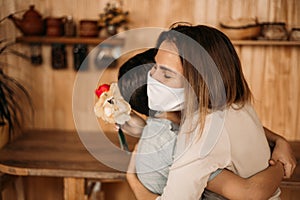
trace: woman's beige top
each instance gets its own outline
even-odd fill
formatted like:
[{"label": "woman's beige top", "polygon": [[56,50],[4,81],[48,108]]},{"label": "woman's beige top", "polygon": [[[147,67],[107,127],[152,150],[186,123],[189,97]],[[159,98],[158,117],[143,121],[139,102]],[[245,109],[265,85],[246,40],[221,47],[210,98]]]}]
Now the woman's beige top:
[{"label": "woman's beige top", "polygon": [[[252,106],[246,105],[241,109],[235,109],[232,107],[222,112],[219,111],[207,116],[205,126],[201,136],[198,140],[196,135],[199,131],[199,127],[192,133],[188,135],[184,131],[187,125],[183,124],[177,139],[176,156],[173,165],[171,166],[167,183],[163,193],[158,199],[187,200],[189,199],[194,200],[200,199],[202,193],[207,184],[208,179],[210,174],[220,168],[226,168],[245,178],[253,175],[263,170],[268,167],[268,162],[270,158],[270,149],[262,126]],[[274,199],[279,199],[280,191],[279,188],[274,196]],[[198,118],[195,115],[194,119]]]}]

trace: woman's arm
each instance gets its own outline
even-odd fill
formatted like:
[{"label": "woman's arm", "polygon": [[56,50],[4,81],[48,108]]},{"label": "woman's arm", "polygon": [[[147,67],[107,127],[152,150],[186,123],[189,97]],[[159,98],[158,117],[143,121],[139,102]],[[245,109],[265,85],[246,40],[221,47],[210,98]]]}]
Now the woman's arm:
[{"label": "woman's arm", "polygon": [[208,182],[207,189],[214,192],[219,194],[229,199],[246,199],[247,197],[251,197],[251,199],[267,199],[271,197],[275,192],[279,186],[284,174],[283,166],[280,162],[276,162],[275,164],[260,172],[253,176],[246,179],[242,178],[235,174],[225,169],[213,179]]},{"label": "woman's arm", "polygon": [[[273,149],[272,156],[270,164],[275,166],[271,166],[266,169],[247,179],[244,179],[229,171],[225,170],[208,183],[208,189],[223,196],[227,198],[234,199],[239,199],[239,197],[243,199],[247,196],[256,196],[255,200],[256,199],[265,199],[271,197],[276,190],[279,186],[282,178],[289,178],[292,174],[296,166],[296,160],[290,145],[286,139],[281,136],[276,134],[268,129],[264,127],[265,133],[267,138],[270,145]],[[282,176],[282,170],[279,166],[283,164],[284,168],[284,176]],[[234,193],[231,191],[235,191]]]},{"label": "woman's arm", "polygon": [[296,160],[293,152],[291,147],[289,143],[286,139],[281,136],[276,134],[268,129],[264,127],[265,133],[269,143],[272,148],[273,146],[273,149],[270,164],[273,164],[274,161],[279,161],[283,163],[285,172],[284,177],[285,178],[290,178],[296,166]]},{"label": "woman's arm", "polygon": [[[227,170],[224,170],[212,180],[208,182],[207,189],[223,196],[229,199],[245,199],[248,197],[259,200],[260,199],[267,199],[271,197],[275,192],[279,186],[283,176],[283,165],[278,161],[275,165],[271,166],[266,169],[247,179],[239,177],[239,176]],[[138,200],[155,200],[158,196],[158,195],[151,193],[148,189],[144,187],[138,179],[135,173],[127,173],[127,180],[135,195]]]}]

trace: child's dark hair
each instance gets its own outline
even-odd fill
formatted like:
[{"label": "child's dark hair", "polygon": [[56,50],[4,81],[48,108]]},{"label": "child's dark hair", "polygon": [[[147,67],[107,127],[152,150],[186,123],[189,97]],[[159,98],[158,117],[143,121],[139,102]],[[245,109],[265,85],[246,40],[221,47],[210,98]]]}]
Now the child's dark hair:
[{"label": "child's dark hair", "polygon": [[138,112],[149,116],[149,112],[147,92],[147,73],[152,67],[155,62],[154,58],[157,52],[157,48],[152,48],[134,56],[124,63],[119,70],[118,79],[118,84],[121,94],[126,101],[130,104],[132,108]]}]

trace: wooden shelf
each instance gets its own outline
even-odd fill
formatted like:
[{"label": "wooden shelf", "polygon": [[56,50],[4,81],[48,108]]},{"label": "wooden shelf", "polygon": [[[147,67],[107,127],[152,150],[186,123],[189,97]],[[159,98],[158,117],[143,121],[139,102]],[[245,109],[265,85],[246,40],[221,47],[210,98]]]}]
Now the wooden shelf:
[{"label": "wooden shelf", "polygon": [[[96,38],[86,37],[58,37],[36,36],[21,36],[23,37],[18,37],[17,36],[16,41],[22,43],[38,43],[49,44],[56,43],[73,44],[82,43],[84,44],[97,45],[106,40],[108,38],[100,38],[94,37]],[[290,41],[260,40],[232,40],[233,45],[238,45],[242,46],[246,45],[253,46],[257,45],[258,46],[264,46],[262,45],[269,46],[300,46],[300,41]],[[115,38],[115,39],[107,41],[107,44],[114,45],[123,45],[124,43],[124,39],[119,38]]]},{"label": "wooden shelf", "polygon": [[[56,37],[36,36],[21,36],[23,37],[18,37],[16,38],[16,42],[25,43],[37,43],[50,44],[54,43],[73,44],[80,44],[78,43],[84,44],[97,45],[106,40],[108,38],[100,38],[94,37],[96,38],[88,37]],[[106,44],[112,45],[117,46],[115,45],[120,45],[120,46],[124,44],[124,39],[118,38],[114,38],[116,39],[106,41]]]},{"label": "wooden shelf", "polygon": [[247,45],[251,45],[255,46],[256,45],[261,46],[265,45],[266,46],[300,46],[300,41],[288,41],[270,40],[232,40],[232,43],[235,45],[242,45],[240,46]]}]

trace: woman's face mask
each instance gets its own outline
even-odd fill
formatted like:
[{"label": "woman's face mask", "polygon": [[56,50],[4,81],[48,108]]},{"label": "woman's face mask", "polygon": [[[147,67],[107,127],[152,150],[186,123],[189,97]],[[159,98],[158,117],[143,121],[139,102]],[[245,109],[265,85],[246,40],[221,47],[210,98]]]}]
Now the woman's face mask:
[{"label": "woman's face mask", "polygon": [[147,83],[148,104],[150,109],[158,111],[178,111],[182,110],[184,101],[184,86],[183,82],[184,79],[182,75],[183,69],[181,61],[178,55],[178,51],[176,46],[172,43],[164,41],[161,45],[155,57],[156,65],[152,68],[148,74]]},{"label": "woman's face mask", "polygon": [[163,84],[155,79],[151,77],[150,72],[148,73],[147,82],[147,86],[148,104],[149,108],[153,110],[160,111],[168,112],[171,111],[179,111],[183,109],[184,97],[184,88],[175,88],[169,87]]}]

